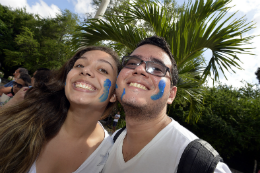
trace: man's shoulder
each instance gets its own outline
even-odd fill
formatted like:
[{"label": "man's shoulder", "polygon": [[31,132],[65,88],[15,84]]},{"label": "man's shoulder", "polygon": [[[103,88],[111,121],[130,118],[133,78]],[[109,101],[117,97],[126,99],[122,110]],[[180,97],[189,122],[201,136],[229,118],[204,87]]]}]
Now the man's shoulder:
[{"label": "man's shoulder", "polygon": [[190,142],[196,139],[198,139],[198,137],[193,133],[173,119],[172,118],[172,122],[169,125],[169,130],[172,132],[168,134],[170,134],[175,137],[178,136],[176,137],[182,138],[188,142]]}]

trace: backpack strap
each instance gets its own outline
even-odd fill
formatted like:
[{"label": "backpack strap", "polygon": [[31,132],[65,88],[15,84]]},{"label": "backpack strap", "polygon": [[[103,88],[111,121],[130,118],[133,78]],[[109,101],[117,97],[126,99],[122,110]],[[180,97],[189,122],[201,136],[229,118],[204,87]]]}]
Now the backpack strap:
[{"label": "backpack strap", "polygon": [[121,133],[125,130],[126,126],[125,126],[119,130],[115,135],[113,138],[114,144],[115,142]]},{"label": "backpack strap", "polygon": [[188,145],[185,149],[181,157],[178,167],[177,173],[213,173],[219,161],[223,161],[223,160],[215,149],[207,142],[201,139],[196,139],[188,144]]}]

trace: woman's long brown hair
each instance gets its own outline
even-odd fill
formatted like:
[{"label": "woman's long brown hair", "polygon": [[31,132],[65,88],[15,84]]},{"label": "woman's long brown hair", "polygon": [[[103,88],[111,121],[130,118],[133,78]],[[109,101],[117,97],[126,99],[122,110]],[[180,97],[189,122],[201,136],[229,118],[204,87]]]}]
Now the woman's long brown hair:
[{"label": "woman's long brown hair", "polygon": [[[27,173],[40,152],[44,142],[50,139],[56,135],[60,129],[66,118],[70,104],[65,95],[64,87],[67,75],[77,59],[81,57],[85,52],[93,50],[101,50],[111,55],[117,64],[118,69],[120,69],[119,59],[116,53],[109,48],[92,46],[93,47],[87,47],[80,50],[59,70],[53,73],[51,80],[47,84],[30,88],[26,94],[24,101],[14,106],[3,108],[0,111],[0,173]],[[107,114],[115,104],[109,103],[105,112],[101,118],[104,118],[104,114]]]}]

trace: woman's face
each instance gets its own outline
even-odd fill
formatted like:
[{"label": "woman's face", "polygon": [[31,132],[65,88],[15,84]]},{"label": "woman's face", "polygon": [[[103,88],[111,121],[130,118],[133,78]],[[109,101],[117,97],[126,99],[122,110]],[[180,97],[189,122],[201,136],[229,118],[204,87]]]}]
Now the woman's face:
[{"label": "woman's face", "polygon": [[13,84],[13,91],[15,95],[21,88],[25,86],[25,82],[21,79],[18,79],[14,82],[16,82],[14,86]]},{"label": "woman's face", "polygon": [[93,50],[85,53],[76,61],[73,67],[69,72],[67,76],[65,88],[65,94],[71,105],[90,105],[99,109],[105,108],[109,102],[114,102],[115,98],[114,91],[117,74],[117,68],[116,63],[110,55],[105,52],[98,50]]}]

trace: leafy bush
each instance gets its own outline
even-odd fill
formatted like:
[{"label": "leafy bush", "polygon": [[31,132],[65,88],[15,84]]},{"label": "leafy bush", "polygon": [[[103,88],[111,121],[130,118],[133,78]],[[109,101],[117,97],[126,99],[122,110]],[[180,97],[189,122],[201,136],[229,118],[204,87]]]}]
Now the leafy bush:
[{"label": "leafy bush", "polygon": [[169,115],[193,132],[199,137],[207,141],[218,150],[221,155],[228,158],[240,153],[250,153],[250,155],[256,159],[260,160],[259,152],[260,154],[260,91],[259,86],[246,83],[245,86],[237,89],[226,85],[219,85],[218,87],[214,88],[205,87],[203,93],[204,98],[203,103],[199,107],[201,117],[196,124],[189,124],[184,121],[189,112],[187,103],[182,104],[178,103],[175,103],[169,107],[168,111]]}]

